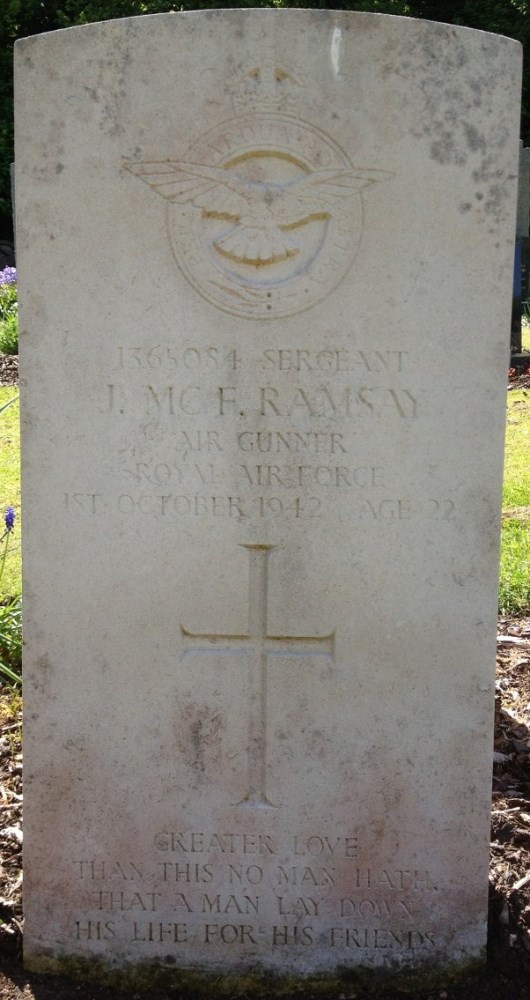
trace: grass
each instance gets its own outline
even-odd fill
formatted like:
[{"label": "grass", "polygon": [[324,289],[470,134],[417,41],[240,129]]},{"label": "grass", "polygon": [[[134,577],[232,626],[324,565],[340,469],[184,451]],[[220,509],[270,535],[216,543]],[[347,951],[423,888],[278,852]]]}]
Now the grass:
[{"label": "grass", "polygon": [[508,396],[508,404],[504,477],[499,606],[502,611],[516,612],[530,610],[530,464],[529,460],[530,438],[530,390],[511,390]]},{"label": "grass", "polygon": [[518,521],[511,518],[503,522],[502,531],[499,597],[499,607],[502,612],[519,613],[528,612],[530,605],[530,519],[523,521]]},{"label": "grass", "polygon": [[[508,404],[504,478],[499,605],[501,611],[515,612],[530,611],[530,463],[529,459],[530,439],[530,390],[512,390],[508,395]],[[522,323],[522,349],[530,351],[530,323]]]},{"label": "grass", "polygon": [[[14,507],[16,514],[15,528],[8,537],[6,558],[3,563],[6,540],[0,545],[1,580],[0,585],[0,676],[16,683],[20,673],[22,648],[21,608],[20,510],[19,419],[18,389],[11,387],[0,387],[0,510],[2,517],[8,506]],[[4,527],[3,517],[0,521],[0,535]]]},{"label": "grass", "polygon": [[506,432],[506,444],[504,474],[503,509],[506,510],[515,507],[522,507],[530,505],[530,482],[529,461],[530,439],[530,389],[511,390],[508,396],[508,406]]},{"label": "grass", "polygon": [[[8,506],[12,506],[16,512],[15,527],[10,537],[7,557],[0,586],[2,595],[14,596],[20,594],[21,588],[20,527],[20,468],[19,461],[20,443],[19,420],[19,405],[18,400],[0,412],[0,512],[2,516]],[[0,411],[9,401],[18,397],[18,387],[0,387]],[[0,522],[1,528],[0,535],[3,529],[3,518]]]}]

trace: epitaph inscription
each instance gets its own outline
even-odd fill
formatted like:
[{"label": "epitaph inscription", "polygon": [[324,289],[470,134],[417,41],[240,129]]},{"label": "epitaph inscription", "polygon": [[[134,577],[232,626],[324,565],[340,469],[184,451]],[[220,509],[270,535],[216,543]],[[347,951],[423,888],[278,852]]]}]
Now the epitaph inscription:
[{"label": "epitaph inscription", "polygon": [[[326,946],[332,950],[345,946],[361,956],[373,948],[391,953],[402,950],[428,958],[437,946],[436,932],[418,916],[423,905],[435,898],[439,888],[426,868],[364,868],[358,863],[361,847],[359,829],[343,835],[298,833],[288,839],[277,835],[198,830],[163,830],[154,834],[152,855],[147,866],[101,857],[76,861],[71,868],[71,877],[77,885],[83,910],[72,923],[68,933],[77,941],[127,940],[137,947],[148,942],[154,955],[162,944],[178,957],[184,944],[210,948],[219,945],[241,957],[260,944],[311,952],[318,944],[318,923],[323,924]],[[341,894],[341,884],[349,889]]]}]

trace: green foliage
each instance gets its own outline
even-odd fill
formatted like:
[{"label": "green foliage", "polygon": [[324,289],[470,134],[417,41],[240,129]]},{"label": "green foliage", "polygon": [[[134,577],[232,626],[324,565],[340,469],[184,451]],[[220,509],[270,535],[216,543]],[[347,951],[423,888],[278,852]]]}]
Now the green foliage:
[{"label": "green foliage", "polygon": [[308,8],[324,10],[344,10],[368,12],[389,14],[407,16],[409,12],[409,4],[404,0],[357,0],[353,2],[347,0],[334,2],[334,0],[314,0],[310,3],[305,0],[279,0],[274,6],[286,8]]},{"label": "green foliage", "polygon": [[10,315],[4,320],[0,320],[0,352],[13,355],[18,354],[18,320],[16,315]]},{"label": "green foliage", "polygon": [[[22,627],[21,600],[19,596],[13,597],[0,598],[0,677],[6,678],[12,683],[21,683]],[[14,529],[15,511],[10,506],[4,515],[5,529],[0,539],[0,587],[2,581],[10,539]]]},{"label": "green foliage", "polygon": [[6,678],[12,684],[21,685],[22,653],[22,603],[20,595],[0,601],[0,677]]},{"label": "green foliage", "polygon": [[[0,272],[0,352],[7,354],[18,354],[18,296],[16,283],[12,281],[16,274],[13,269],[9,269]],[[3,283],[1,279],[8,271],[13,271],[11,279],[12,283]]]},{"label": "green foliage", "polygon": [[18,296],[16,284],[0,284],[0,321],[5,320],[12,316],[17,316],[18,308]]},{"label": "green foliage", "polygon": [[530,444],[530,394],[527,389],[511,390],[508,396],[508,408],[506,430],[506,445],[504,475],[503,506],[505,512],[509,512],[512,508],[526,508],[530,511],[530,469],[528,459]]},{"label": "green foliage", "polygon": [[530,470],[528,460],[528,449],[530,441],[530,393],[525,390],[512,390],[508,396],[508,406],[503,498],[504,517],[502,526],[499,604],[501,611],[508,612],[528,611],[530,607]]},{"label": "green foliage", "polygon": [[508,518],[503,522],[502,533],[499,596],[499,609],[504,613],[528,612],[530,608],[530,522]]},{"label": "green foliage", "polygon": [[4,354],[18,354],[18,300],[17,285],[0,285],[0,351]]},{"label": "green foliage", "polygon": [[[20,544],[21,530],[20,503],[20,450],[19,409],[18,392],[16,388],[7,386],[0,386],[0,536],[3,531],[2,515],[9,505],[13,506],[17,513],[15,529],[11,536],[6,560],[3,572],[0,600],[7,595],[21,594],[21,548]],[[3,544],[0,544],[0,557],[3,551]]]}]

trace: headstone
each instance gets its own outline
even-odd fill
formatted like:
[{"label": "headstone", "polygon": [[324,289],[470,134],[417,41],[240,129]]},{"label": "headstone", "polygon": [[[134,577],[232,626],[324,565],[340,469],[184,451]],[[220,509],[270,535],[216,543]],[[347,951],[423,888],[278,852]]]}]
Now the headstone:
[{"label": "headstone", "polygon": [[517,239],[524,239],[529,237],[530,232],[529,228],[530,224],[530,149],[523,146],[522,140],[520,144],[519,167],[518,192],[516,233]]},{"label": "headstone", "polygon": [[26,777],[25,959],[30,967],[52,969],[82,958],[116,967],[146,962],[222,972],[262,969],[302,974],[363,966],[396,968],[466,962],[481,955],[485,944],[499,513],[518,155],[519,46],[512,40],[452,26],[361,13],[235,10],[163,15],[97,24],[27,39],[17,45],[17,230],[23,364]]}]

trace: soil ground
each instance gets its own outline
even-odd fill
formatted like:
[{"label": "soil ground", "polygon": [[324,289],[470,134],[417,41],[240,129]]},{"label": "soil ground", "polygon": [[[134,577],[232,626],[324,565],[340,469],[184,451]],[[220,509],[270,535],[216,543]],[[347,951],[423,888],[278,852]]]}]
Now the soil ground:
[{"label": "soil ground", "polygon": [[[500,617],[499,624],[496,693],[495,739],[493,767],[488,962],[483,970],[456,984],[442,981],[436,988],[418,990],[403,982],[392,988],[350,988],[326,1000],[406,1000],[516,1000],[530,1000],[530,617]],[[129,994],[60,977],[42,976],[26,972],[22,966],[23,922],[22,909],[22,762],[20,706],[7,689],[0,687],[0,1000],[124,1000]],[[176,989],[161,992],[156,990],[132,994],[135,1000],[196,1000],[192,995]],[[17,360],[0,355],[0,384],[15,384],[17,380]],[[530,387],[530,375],[510,379],[510,387]],[[296,1000],[314,1000],[316,992],[304,991],[296,994]],[[234,997],[243,1000],[243,994],[235,992],[222,994],[224,1000]],[[212,988],[212,998],[222,995]]]}]

